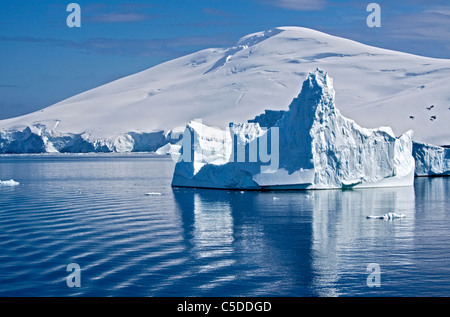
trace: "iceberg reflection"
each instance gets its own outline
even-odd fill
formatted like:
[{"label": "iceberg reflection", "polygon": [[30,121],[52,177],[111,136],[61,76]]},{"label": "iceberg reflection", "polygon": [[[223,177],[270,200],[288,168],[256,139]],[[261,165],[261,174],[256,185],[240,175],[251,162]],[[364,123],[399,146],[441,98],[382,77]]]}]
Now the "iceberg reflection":
[{"label": "iceberg reflection", "polygon": [[233,252],[233,219],[231,213],[231,208],[229,202],[223,201],[217,201],[211,204],[207,199],[202,199],[201,195],[197,193],[194,196],[194,219],[193,238],[192,240],[194,253],[199,257],[209,257],[220,256],[224,254]]},{"label": "iceberg reflection", "polygon": [[[379,263],[384,270],[393,265],[408,266],[414,260],[408,251],[413,243],[415,208],[413,187],[343,190],[309,191],[247,192],[193,189],[175,189],[174,194],[183,222],[184,233],[193,264],[197,266],[199,288],[207,288],[223,295],[244,295],[297,296],[334,296],[347,294],[347,287],[365,292],[370,291],[366,284],[366,268],[369,263]],[[389,221],[366,219],[367,215],[382,214],[396,212],[405,214],[406,218]]]},{"label": "iceberg reflection", "polygon": [[[366,268],[369,263],[379,263],[383,269],[391,265],[404,266],[412,263],[412,255],[401,251],[412,247],[413,241],[413,235],[415,211],[414,187],[400,187],[398,188],[385,188],[348,191],[322,191],[314,193],[314,208],[312,224],[313,228],[312,245],[312,255],[314,271],[314,286],[318,291],[320,296],[337,296],[346,294],[346,285],[359,288],[362,293],[370,291],[366,284],[367,273]],[[382,215],[389,212],[404,213],[407,218],[388,220],[381,220],[365,219],[369,215]],[[390,244],[391,248],[385,248]]]}]

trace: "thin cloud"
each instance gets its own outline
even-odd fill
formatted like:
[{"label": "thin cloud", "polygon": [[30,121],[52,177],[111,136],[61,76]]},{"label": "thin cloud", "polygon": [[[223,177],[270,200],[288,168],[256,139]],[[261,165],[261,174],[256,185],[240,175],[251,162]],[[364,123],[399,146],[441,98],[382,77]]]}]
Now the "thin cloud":
[{"label": "thin cloud", "polygon": [[438,7],[431,9],[426,10],[423,12],[428,13],[432,13],[439,14],[445,16],[450,17],[450,9],[447,5],[447,7]]},{"label": "thin cloud", "polygon": [[[188,27],[204,28],[215,27],[228,27],[245,26],[249,26],[249,23],[236,22],[231,20],[221,20],[223,21],[214,20],[212,21],[210,20],[206,21],[203,21],[186,23],[178,24],[171,24],[167,26],[174,26],[179,27],[177,26]],[[231,44],[235,44],[233,43],[228,43]]]},{"label": "thin cloud", "polygon": [[16,36],[14,37],[0,36],[0,41],[9,42],[14,42],[31,43],[46,44],[64,46],[70,46],[71,43],[76,43],[70,41],[58,39],[50,38],[41,38],[26,36]]},{"label": "thin cloud", "polygon": [[153,18],[155,16],[139,13],[105,13],[107,14],[103,14],[89,17],[86,18],[86,21],[90,22],[113,23],[120,23],[137,22],[149,20]]},{"label": "thin cloud", "polygon": [[231,42],[229,34],[217,34],[209,36],[194,36],[159,39],[123,39],[101,38],[93,38],[83,41],[75,41],[50,38],[22,37],[0,37],[0,41],[9,42],[16,42],[47,45],[80,50],[86,53],[93,53],[107,55],[134,56],[157,56],[170,58],[193,52],[197,50],[209,47],[219,47],[228,46]]},{"label": "thin cloud", "polygon": [[256,0],[261,3],[270,5],[290,10],[307,11],[323,10],[326,8],[327,2],[326,0]]},{"label": "thin cloud", "polygon": [[155,4],[135,3],[107,4],[102,3],[90,3],[82,6],[82,10],[83,20],[87,22],[98,23],[126,23],[150,20],[157,17],[156,15],[152,14],[151,10],[155,8]]},{"label": "thin cloud", "polygon": [[445,12],[431,11],[424,11],[426,12],[398,16],[386,22],[385,27],[392,29],[389,33],[393,36],[405,39],[437,40],[448,40],[450,37],[450,21],[449,17]]},{"label": "thin cloud", "polygon": [[122,11],[133,11],[138,10],[140,11],[149,9],[153,9],[161,6],[161,4],[157,5],[158,4],[140,3],[121,3],[116,5],[119,10]]},{"label": "thin cloud", "polygon": [[229,18],[233,17],[233,14],[230,13],[222,10],[211,8],[203,8],[203,10],[202,11],[208,15],[224,18]]}]

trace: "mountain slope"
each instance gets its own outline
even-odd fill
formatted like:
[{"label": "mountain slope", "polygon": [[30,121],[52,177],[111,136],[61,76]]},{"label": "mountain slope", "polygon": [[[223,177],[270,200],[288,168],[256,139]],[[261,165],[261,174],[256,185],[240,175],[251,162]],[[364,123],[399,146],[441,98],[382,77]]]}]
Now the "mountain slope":
[{"label": "mountain slope", "polygon": [[366,127],[391,126],[397,135],[412,129],[415,140],[439,145],[450,144],[450,129],[448,124],[450,116],[450,60],[423,57],[373,47],[305,28],[293,27],[282,27],[245,36],[234,47],[227,49],[208,49],[164,63],[139,73],[121,79],[70,98],[37,112],[11,119],[0,121],[0,130],[7,131],[37,125],[52,134],[83,134],[86,138],[99,140],[130,132],[149,132],[184,127],[191,119],[202,119],[205,124],[224,127],[230,122],[244,122],[262,113],[265,109],[286,110],[291,100],[298,94],[300,84],[309,72],[319,67],[336,80],[336,103],[343,115]]}]

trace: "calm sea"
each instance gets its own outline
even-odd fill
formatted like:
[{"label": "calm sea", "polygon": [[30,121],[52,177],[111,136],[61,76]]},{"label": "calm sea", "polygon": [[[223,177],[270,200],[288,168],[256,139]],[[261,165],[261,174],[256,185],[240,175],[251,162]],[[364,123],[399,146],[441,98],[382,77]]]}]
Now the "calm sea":
[{"label": "calm sea", "polygon": [[[450,296],[450,204],[450,178],[418,178],[413,187],[386,189],[340,190],[290,192],[250,192],[190,189],[172,189],[170,185],[174,164],[169,157],[158,157],[147,154],[111,155],[57,155],[0,156],[0,180],[15,179],[19,186],[0,186],[0,296]],[[68,275],[67,266],[73,262],[80,266],[81,287],[68,287],[66,281]],[[404,213],[406,218],[391,220],[365,219],[369,215],[381,215],[390,212]],[[373,272],[367,269],[371,264],[381,270]]]}]

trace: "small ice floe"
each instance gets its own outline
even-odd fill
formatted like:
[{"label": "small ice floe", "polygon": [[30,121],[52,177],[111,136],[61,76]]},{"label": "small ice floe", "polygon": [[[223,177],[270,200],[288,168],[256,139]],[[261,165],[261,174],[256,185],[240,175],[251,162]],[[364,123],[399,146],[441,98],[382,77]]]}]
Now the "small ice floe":
[{"label": "small ice floe", "polygon": [[384,219],[389,220],[399,218],[403,218],[407,216],[404,214],[392,213],[388,213],[383,215],[377,216],[372,216],[374,215],[367,216],[367,219]]},{"label": "small ice floe", "polygon": [[16,186],[20,185],[20,183],[15,181],[12,179],[8,181],[1,181],[0,179],[0,186]]},{"label": "small ice floe", "polygon": [[273,200],[279,200],[279,198],[277,197],[273,197]]},{"label": "small ice floe", "polygon": [[158,192],[148,192],[150,193],[145,193],[146,196],[161,196],[162,194]]}]

